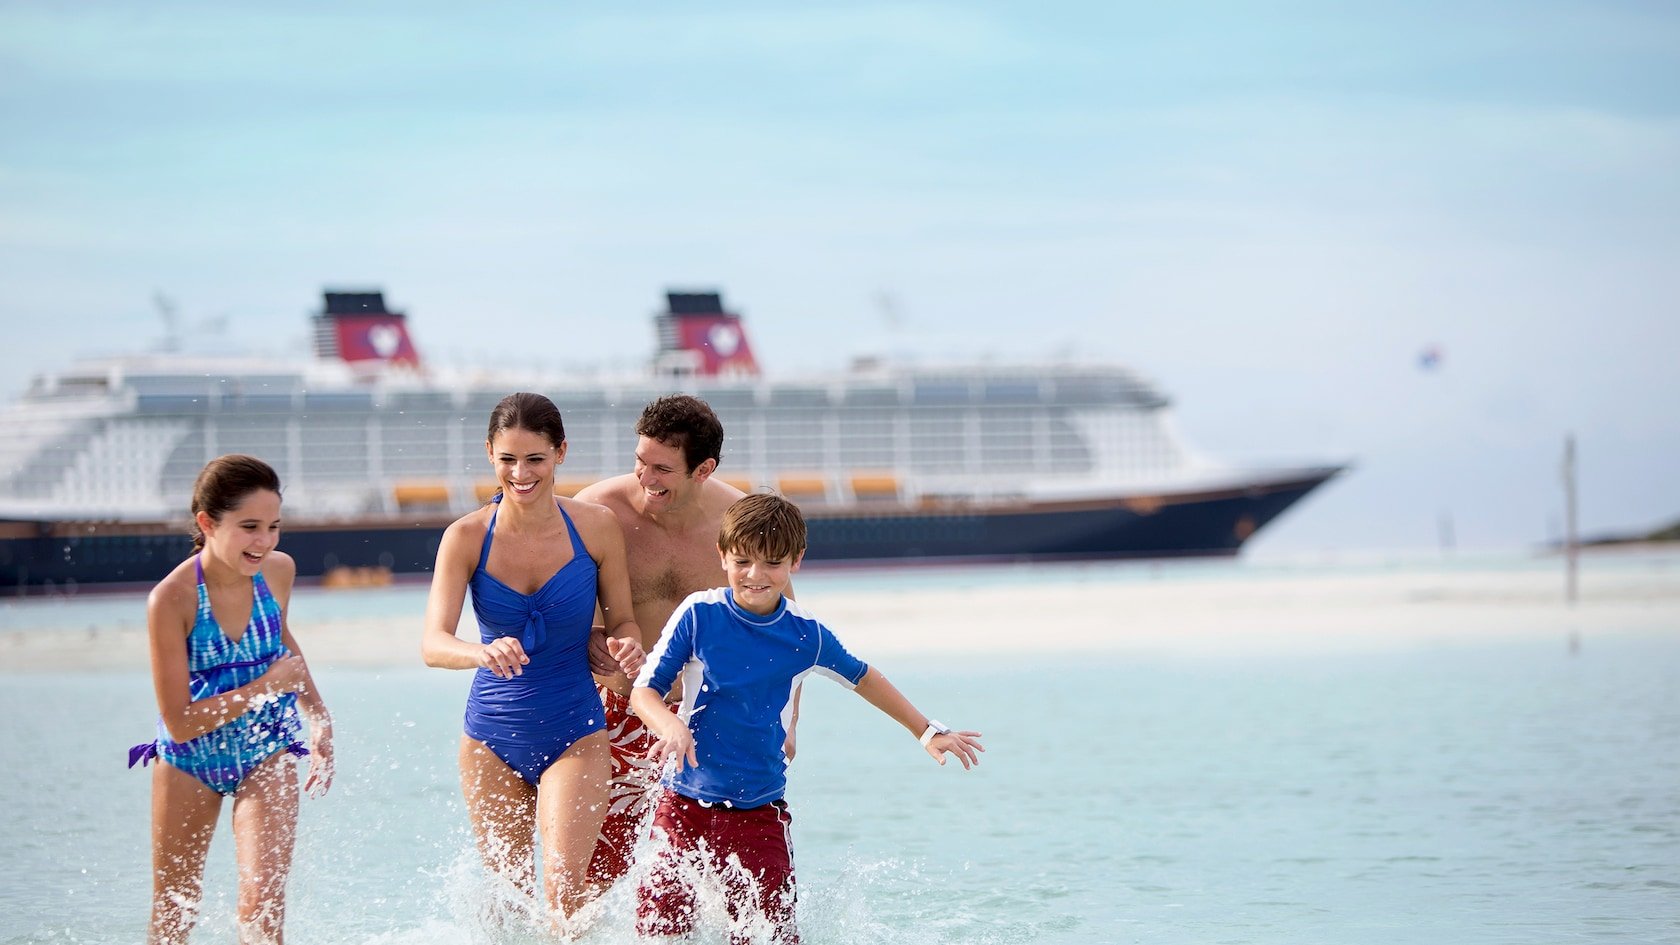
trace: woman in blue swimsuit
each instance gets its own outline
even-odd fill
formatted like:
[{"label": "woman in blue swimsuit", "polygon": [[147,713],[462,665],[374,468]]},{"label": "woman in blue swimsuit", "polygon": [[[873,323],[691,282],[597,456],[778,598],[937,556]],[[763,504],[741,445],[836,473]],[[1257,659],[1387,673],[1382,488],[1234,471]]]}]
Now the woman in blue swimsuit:
[{"label": "woman in blue swimsuit", "polygon": [[[151,591],[147,604],[152,672],[160,712],[155,739],[130,750],[130,766],[154,759],[152,819],[153,894],[149,943],[186,943],[200,899],[205,858],[225,797],[233,798],[233,826],[240,872],[238,912],[242,941],[281,942],[284,913],[284,887],[291,863],[299,794],[293,755],[311,757],[306,787],[313,796],[325,792],[332,777],[331,723],[285,617],[296,568],[291,558],[275,550],[280,528],[280,483],[271,466],[250,456],[226,455],[207,464],[195,483],[192,502],[196,554],[177,567]],[[310,721],[308,748],[300,742],[300,708]]]},{"label": "woman in blue swimsuit", "polygon": [[[546,397],[522,392],[503,399],[491,413],[486,448],[500,488],[494,502],[455,521],[441,539],[427,605],[421,654],[429,666],[476,671],[469,694],[459,756],[463,791],[480,850],[488,866],[532,895],[535,889],[534,839],[540,833],[543,851],[542,876],[547,905],[563,921],[589,900],[587,866],[606,810],[610,759],[602,708],[590,671],[587,649],[598,604],[604,618],[610,654],[631,677],[642,664],[641,632],[633,622],[624,540],[616,518],[605,508],[554,495],[554,471],[565,458],[566,442],[560,413]],[[469,592],[480,631],[478,643],[457,638],[455,631]]]}]

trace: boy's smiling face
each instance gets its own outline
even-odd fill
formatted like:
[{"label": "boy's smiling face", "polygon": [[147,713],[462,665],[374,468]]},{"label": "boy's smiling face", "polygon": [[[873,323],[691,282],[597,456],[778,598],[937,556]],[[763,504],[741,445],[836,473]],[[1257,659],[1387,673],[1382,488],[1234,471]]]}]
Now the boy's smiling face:
[{"label": "boy's smiling face", "polygon": [[744,609],[759,615],[769,615],[778,606],[793,573],[797,572],[803,555],[803,551],[789,558],[766,559],[761,554],[720,549],[720,558],[736,603]]}]

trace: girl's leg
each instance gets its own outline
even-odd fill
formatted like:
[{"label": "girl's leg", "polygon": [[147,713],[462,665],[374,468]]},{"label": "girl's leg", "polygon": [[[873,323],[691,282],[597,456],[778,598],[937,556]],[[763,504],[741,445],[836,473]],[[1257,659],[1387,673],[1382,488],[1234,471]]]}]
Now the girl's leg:
[{"label": "girl's leg", "polygon": [[463,794],[480,851],[486,865],[531,897],[535,895],[534,824],[538,791],[477,740],[463,735],[459,757]]},{"label": "girl's leg", "polygon": [[542,774],[537,802],[537,818],[544,851],[544,885],[550,907],[570,917],[594,895],[588,880],[588,866],[607,811],[608,783],[611,773],[610,747],[606,732],[598,731],[578,740]]},{"label": "girl's leg", "polygon": [[221,807],[222,797],[195,778],[159,759],[154,768],[152,794],[152,851],[154,887],[148,937],[148,945],[185,945],[195,920],[202,895],[202,881],[205,858]]},{"label": "girl's leg", "polygon": [[248,773],[234,795],[233,824],[239,872],[238,914],[241,945],[280,945],[283,939],[285,885],[292,862],[299,802],[298,779],[292,754],[281,750]]}]

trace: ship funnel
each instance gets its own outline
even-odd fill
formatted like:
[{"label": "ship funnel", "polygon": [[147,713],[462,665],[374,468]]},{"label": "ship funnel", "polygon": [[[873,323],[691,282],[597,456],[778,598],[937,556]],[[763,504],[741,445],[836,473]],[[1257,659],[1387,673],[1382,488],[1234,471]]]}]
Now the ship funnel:
[{"label": "ship funnel", "polygon": [[314,317],[316,357],[327,360],[341,360],[358,368],[397,364],[418,369],[421,361],[408,332],[405,314],[388,311],[381,292],[327,290],[324,294],[324,310]]},{"label": "ship funnel", "polygon": [[738,315],[725,310],[719,294],[714,292],[667,292],[667,311],[655,316],[659,347],[654,370],[662,376],[734,376],[757,377],[760,371]]}]

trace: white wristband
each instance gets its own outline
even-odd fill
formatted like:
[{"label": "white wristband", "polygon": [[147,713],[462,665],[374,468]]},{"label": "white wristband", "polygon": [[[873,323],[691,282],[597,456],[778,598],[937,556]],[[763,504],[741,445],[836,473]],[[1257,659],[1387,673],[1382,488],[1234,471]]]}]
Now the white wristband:
[{"label": "white wristband", "polygon": [[937,720],[929,719],[927,727],[921,735],[919,740],[922,746],[926,747],[936,735],[947,734],[952,730]]}]

